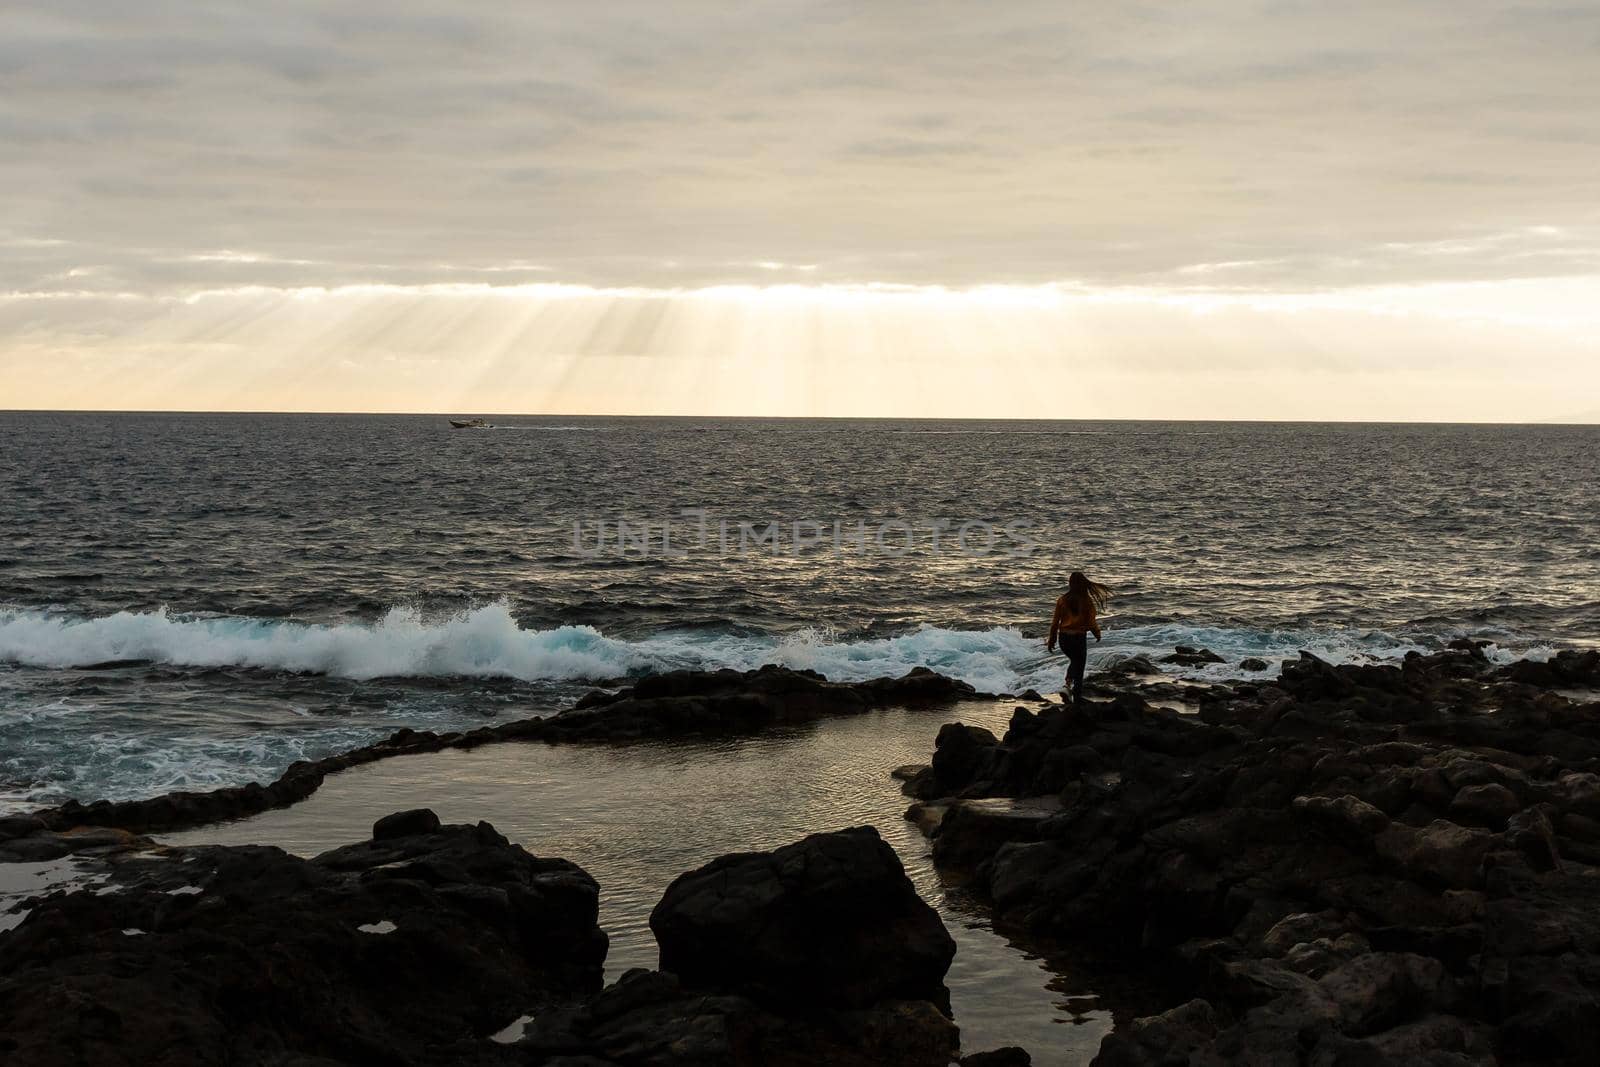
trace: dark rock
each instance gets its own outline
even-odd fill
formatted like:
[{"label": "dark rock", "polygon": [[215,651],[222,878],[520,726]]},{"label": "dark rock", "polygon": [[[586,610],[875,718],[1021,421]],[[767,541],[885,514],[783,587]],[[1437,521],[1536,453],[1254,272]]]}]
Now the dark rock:
[{"label": "dark rock", "polygon": [[1092,1062],[1093,1067],[1184,1067],[1192,1062],[1191,1057],[1214,1040],[1217,1031],[1215,1014],[1211,1004],[1202,999],[1194,999],[1161,1014],[1134,1020],[1128,1027],[1114,1031],[1103,1040],[1100,1051]]},{"label": "dark rock", "polygon": [[1522,853],[1535,870],[1548,871],[1560,868],[1562,864],[1559,847],[1554,829],[1545,811],[1540,808],[1529,808],[1512,816],[1508,821],[1506,836],[1507,841]]},{"label": "dark rock", "polygon": [[607,940],[596,924],[598,887],[580,868],[561,860],[535,858],[481,823],[343,849],[309,861],[261,846],[192,848],[112,866],[114,893],[61,893],[38,902],[20,927],[0,938],[0,1040],[8,1067],[73,1061],[94,1063],[233,1062],[445,1063],[468,1059],[505,1020],[541,1002],[597,991]]},{"label": "dark rock", "polygon": [[1454,639],[1445,646],[1449,649],[1466,652],[1479,658],[1485,658],[1482,650],[1494,643],[1487,640],[1476,640],[1463,637]]},{"label": "dark rock", "polygon": [[1272,957],[1284,957],[1297,945],[1320,939],[1329,939],[1341,936],[1348,930],[1348,920],[1342,913],[1332,910],[1314,913],[1295,913],[1278,920],[1260,939],[1258,945],[1261,952]]},{"label": "dark rock", "polygon": [[1161,670],[1145,655],[1138,654],[1125,657],[1111,664],[1103,673],[1110,681],[1125,681],[1159,675]]},{"label": "dark rock", "polygon": [[1530,1061],[1544,1060],[1575,1064],[1593,1062],[1595,1049],[1600,1047],[1600,996],[1596,996],[1592,949],[1583,955],[1565,954],[1555,959],[1534,957],[1509,962],[1505,985],[1500,991],[1507,1014],[1498,1034],[1500,1047],[1515,1050],[1520,1058]]},{"label": "dark rock", "polygon": [[956,949],[935,911],[919,898],[893,850],[869,826],[816,835],[771,852],[728,855],[673,881],[649,919],[661,950],[661,968],[678,976],[688,988],[736,991],[760,1002],[790,1006],[810,1004],[837,1009],[864,1008],[890,998],[948,1003],[942,980]]},{"label": "dark rock", "polygon": [[40,862],[76,854],[105,855],[149,848],[154,844],[150,839],[124,830],[106,827],[76,827],[60,833],[45,829],[37,829],[27,834],[0,841],[0,862]]},{"label": "dark rock", "polygon": [[1283,955],[1283,965],[1296,972],[1319,979],[1351,960],[1363,957],[1372,951],[1372,944],[1359,934],[1346,933],[1332,939],[1324,937],[1296,944]]},{"label": "dark rock", "polygon": [[1039,896],[1045,883],[1054,880],[1069,867],[1059,844],[1052,841],[1036,842],[1014,842],[1003,844],[996,850],[989,871],[989,892],[997,907],[1006,909]]},{"label": "dark rock", "polygon": [[1412,954],[1368,953],[1350,961],[1320,980],[1318,985],[1322,994],[1339,1009],[1341,1032],[1361,1035],[1387,1028],[1448,1004],[1451,997],[1444,968],[1438,960]]},{"label": "dark rock", "polygon": [[48,829],[43,820],[34,815],[14,815],[0,818],[0,842],[27,835]]},{"label": "dark rock", "polygon": [[937,833],[949,808],[949,804],[929,801],[918,801],[909,806],[904,815],[905,819],[913,823],[925,834],[931,836]]},{"label": "dark rock", "polygon": [[1207,649],[1181,645],[1176,647],[1174,653],[1161,657],[1161,662],[1187,666],[1195,666],[1225,662],[1224,658]]},{"label": "dark rock", "polygon": [[730,993],[710,995],[685,989],[673,974],[632,970],[569,1017],[539,1017],[521,1047],[586,1055],[594,1062],[661,1067],[801,1067],[824,1064],[846,1067],[945,1067],[957,1056],[958,1034],[955,1025],[927,1001],[886,1001],[869,1009],[793,1014]]},{"label": "dark rock", "polygon": [[1368,1067],[1375,1064],[1414,1064],[1435,1067],[1467,1067],[1474,1064],[1491,1065],[1498,1063],[1487,1027],[1453,1016],[1438,1013],[1359,1039],[1332,1034],[1318,1042],[1309,1060],[1311,1067]]},{"label": "dark rock", "polygon": [[851,715],[886,706],[931,707],[981,696],[970,685],[919,667],[898,678],[881,678],[859,683],[831,683],[817,673],[769,665],[753,671],[678,671],[644,677],[625,689],[590,691],[570,710],[551,716],[513,721],[458,733],[438,734],[406,728],[377,743],[314,761],[297,761],[270,785],[252,784],[203,792],[178,791],[145,800],[83,804],[75,801],[0,823],[0,843],[37,831],[34,820],[53,832],[84,826],[118,828],[141,833],[177,829],[245,817],[298,802],[316,792],[327,775],[389,757],[511,741],[543,741],[549,743],[622,743],[697,736],[735,736],[827,717]]},{"label": "dark rock", "polygon": [[431,833],[440,827],[440,820],[434,812],[428,809],[423,808],[399,812],[383,817],[374,824],[372,832],[373,841]]},{"label": "dark rock", "polygon": [[931,761],[933,795],[947,795],[975,780],[993,779],[1000,772],[994,758],[1001,753],[996,737],[986,729],[957,722],[943,725],[937,734],[935,751]]},{"label": "dark rock", "polygon": [[880,706],[900,706],[915,707],[947,704],[976,698],[979,694],[971,685],[939,674],[923,667],[916,667],[898,679],[880,678],[857,684],[857,688]]},{"label": "dark rock", "polygon": [[1482,864],[1494,842],[1493,836],[1483,831],[1469,829],[1443,820],[1436,820],[1420,830],[1396,824],[1391,826],[1375,838],[1374,843],[1379,856],[1391,863],[1404,876],[1423,883],[1458,888],[1471,888],[1482,884]]},{"label": "dark rock", "polygon": [[1294,798],[1292,808],[1337,838],[1360,847],[1388,828],[1391,819],[1384,812],[1350,795],[1334,798],[1315,796]]},{"label": "dark rock", "polygon": [[1269,669],[1269,665],[1267,661],[1254,657],[1248,657],[1240,661],[1239,667],[1243,670],[1254,672],[1265,671]]},{"label": "dark rock", "polygon": [[1032,1059],[1028,1051],[1016,1046],[1007,1046],[993,1050],[970,1054],[961,1058],[959,1067],[1031,1067]]},{"label": "dark rock", "polygon": [[956,801],[949,805],[939,822],[933,846],[936,861],[942,865],[957,867],[972,867],[989,858],[1003,845],[1010,842],[1038,840],[1044,822],[1061,812],[1061,803],[1053,796],[1022,799],[994,798]]},{"label": "dark rock", "polygon": [[[1153,690],[1111,670],[1101,676],[1099,693],[1116,699],[1015,717],[1002,742],[950,732],[939,794],[957,798],[934,838],[937,863],[972,867],[1003,922],[1045,936],[1091,940],[1123,959],[1152,961],[1155,975],[1180,974],[1199,1000],[1178,1020],[1154,1017],[1117,1030],[1103,1043],[1100,1063],[1244,1063],[1361,1064],[1409,1057],[1425,1063],[1491,1062],[1493,1056],[1587,1063],[1600,1032],[1600,752],[1600,703],[1573,701],[1563,689],[1596,684],[1600,655],[1560,655],[1543,664],[1495,668],[1476,646],[1407,657],[1402,665],[1333,665],[1308,654],[1285,664],[1277,681],[1207,686],[1198,696],[1199,716],[1178,716],[1139,699]],[[1057,792],[1062,810],[994,849],[976,816],[997,798],[1020,804],[1045,786]]]},{"label": "dark rock", "polygon": [[1504,829],[1508,819],[1522,807],[1515,793],[1502,784],[1492,783],[1462,786],[1450,804],[1450,814],[1458,820],[1498,830]]}]

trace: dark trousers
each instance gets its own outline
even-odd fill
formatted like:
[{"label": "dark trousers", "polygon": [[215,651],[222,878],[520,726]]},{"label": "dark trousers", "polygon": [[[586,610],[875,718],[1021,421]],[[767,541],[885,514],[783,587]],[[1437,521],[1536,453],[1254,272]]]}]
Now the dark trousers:
[{"label": "dark trousers", "polygon": [[1087,656],[1087,633],[1063,633],[1058,636],[1061,650],[1069,659],[1068,679],[1070,683],[1074,699],[1080,699]]}]

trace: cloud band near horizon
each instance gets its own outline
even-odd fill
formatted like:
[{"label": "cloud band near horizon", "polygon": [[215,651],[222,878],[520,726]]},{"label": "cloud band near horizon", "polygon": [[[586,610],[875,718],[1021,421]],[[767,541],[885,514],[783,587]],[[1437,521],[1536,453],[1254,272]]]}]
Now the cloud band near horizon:
[{"label": "cloud band near horizon", "polygon": [[1170,416],[1187,406],[1282,417],[1563,418],[1600,393],[1593,310],[1600,300],[1599,8],[1561,3],[1317,4],[1248,0],[1196,4],[704,2],[521,5],[403,0],[366,13],[343,5],[66,1],[0,14],[0,203],[0,406],[192,406],[411,409],[508,397],[526,410],[729,410],[814,414],[1118,412]]}]

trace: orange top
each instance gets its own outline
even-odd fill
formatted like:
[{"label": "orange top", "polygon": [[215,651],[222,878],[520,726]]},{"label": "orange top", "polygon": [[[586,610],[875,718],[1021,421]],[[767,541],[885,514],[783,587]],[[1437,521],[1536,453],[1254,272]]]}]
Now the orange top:
[{"label": "orange top", "polygon": [[1064,593],[1056,602],[1048,640],[1052,646],[1055,642],[1058,634],[1074,634],[1093,633],[1098,640],[1101,635],[1093,602],[1085,603],[1083,613],[1075,612],[1069,605]]}]

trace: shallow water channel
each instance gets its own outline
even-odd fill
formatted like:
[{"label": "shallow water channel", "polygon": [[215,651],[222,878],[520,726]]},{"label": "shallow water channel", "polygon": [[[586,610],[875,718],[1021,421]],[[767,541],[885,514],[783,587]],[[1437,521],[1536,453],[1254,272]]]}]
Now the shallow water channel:
[{"label": "shallow water channel", "polygon": [[307,857],[369,836],[373,821],[395,810],[429,806],[447,823],[485,820],[536,855],[565,857],[587,869],[601,885],[600,923],[611,936],[607,980],[629,968],[656,966],[656,947],[648,926],[648,915],[673,877],[725,853],[772,848],[811,833],[870,823],[898,851],[920,894],[937,908],[959,947],[947,980],[966,1052],[1021,1044],[1039,1065],[1086,1064],[1113,1023],[1109,1006],[1067,957],[1029,952],[995,931],[983,904],[933,869],[927,840],[902,816],[908,802],[889,772],[898,765],[928,761],[939,725],[958,719],[1003,733],[1013,703],[976,702],[932,711],[885,710],[741,739],[614,746],[509,743],[384,760],[331,776],[314,796],[294,807],[162,838],[169,843],[269,843]]}]

